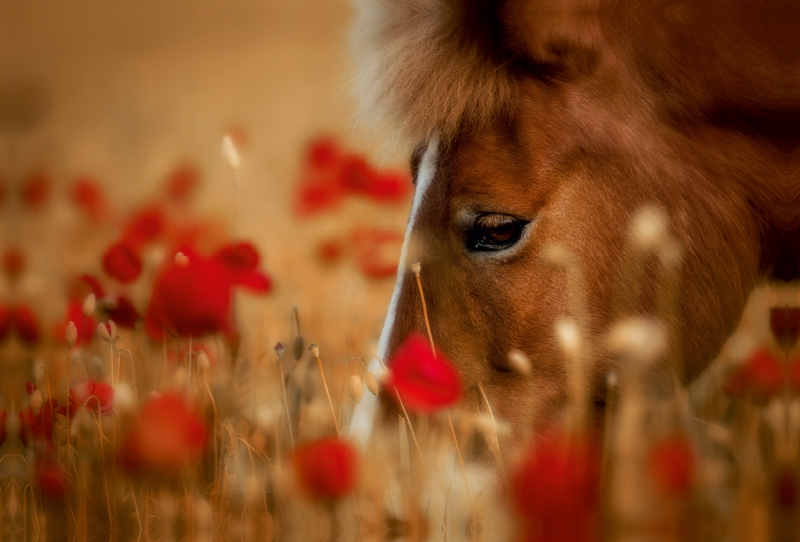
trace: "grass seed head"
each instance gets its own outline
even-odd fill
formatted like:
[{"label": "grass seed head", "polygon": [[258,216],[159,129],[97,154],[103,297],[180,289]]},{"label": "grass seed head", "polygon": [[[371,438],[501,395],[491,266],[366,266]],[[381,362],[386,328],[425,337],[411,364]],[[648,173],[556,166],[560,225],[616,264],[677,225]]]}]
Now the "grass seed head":
[{"label": "grass seed head", "polygon": [[668,345],[667,334],[662,324],[656,321],[643,318],[633,317],[617,322],[611,329],[606,337],[606,345],[609,351],[616,354],[620,354],[628,358],[645,362],[654,361],[665,353]]},{"label": "grass seed head", "polygon": [[83,302],[82,309],[83,317],[88,318],[94,315],[96,307],[96,299],[95,294],[91,293],[92,294],[87,295]]},{"label": "grass seed head", "polygon": [[419,276],[421,271],[421,265],[419,261],[417,260],[413,260],[410,264],[410,269],[415,276]]},{"label": "grass seed head", "polygon": [[65,335],[67,346],[71,348],[75,343],[77,339],[77,328],[74,322],[70,321],[67,326]]},{"label": "grass seed head", "polygon": [[317,345],[315,344],[311,344],[309,348],[309,350],[315,358],[319,358],[319,349]]},{"label": "grass seed head", "polygon": [[37,389],[31,394],[30,399],[30,406],[33,413],[37,416],[40,414],[44,401],[41,391]]},{"label": "grass seed head", "polygon": [[349,379],[348,386],[348,393],[353,401],[356,403],[360,403],[360,401],[363,396],[364,392],[364,388],[363,383],[361,379],[358,375],[351,375]]},{"label": "grass seed head", "polygon": [[368,390],[374,395],[377,396],[380,390],[380,386],[378,380],[372,372],[367,371],[364,377],[364,381]]},{"label": "grass seed head", "polygon": [[100,322],[97,326],[97,332],[103,340],[107,341],[111,341],[111,335],[108,328],[105,323]]}]

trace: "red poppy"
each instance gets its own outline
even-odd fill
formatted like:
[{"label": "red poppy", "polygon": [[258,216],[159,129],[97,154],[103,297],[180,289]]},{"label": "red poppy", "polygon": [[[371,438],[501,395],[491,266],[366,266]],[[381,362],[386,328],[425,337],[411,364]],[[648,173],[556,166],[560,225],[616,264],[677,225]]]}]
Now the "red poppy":
[{"label": "red poppy", "polygon": [[7,306],[0,305],[0,342],[3,342],[10,334],[12,327],[12,315],[11,308]]},{"label": "red poppy", "polygon": [[303,444],[297,448],[293,457],[293,462],[299,486],[304,495],[311,500],[324,502],[342,498],[348,495],[353,489],[356,483],[359,459],[356,451],[352,444],[339,440],[327,438]]},{"label": "red poppy", "polygon": [[777,343],[786,351],[790,350],[797,342],[800,332],[800,308],[796,307],[783,307],[779,308],[770,308],[770,327],[773,335]]},{"label": "red poppy", "polygon": [[3,269],[9,279],[14,280],[20,275],[24,268],[25,264],[25,257],[21,250],[14,248],[10,248],[3,254],[2,265]]},{"label": "red poppy", "polygon": [[336,239],[329,239],[322,242],[317,246],[316,253],[318,258],[325,263],[332,263],[340,259],[344,251],[344,248],[342,242]]},{"label": "red poppy", "polygon": [[648,470],[656,488],[664,495],[668,496],[683,497],[687,495],[691,488],[695,472],[695,459],[691,445],[687,439],[681,436],[672,436],[656,442],[649,452],[647,462]]},{"label": "red poppy", "polygon": [[109,318],[113,320],[119,327],[133,329],[137,320],[141,319],[141,316],[132,303],[126,296],[119,296],[116,301],[115,305],[105,307]]},{"label": "red poppy", "polygon": [[63,342],[67,325],[71,321],[75,323],[77,331],[77,336],[75,346],[79,347],[91,341],[95,333],[97,324],[96,319],[92,316],[85,318],[83,314],[83,301],[72,299],[68,303],[66,316],[63,322],[52,327],[52,335],[56,341]]},{"label": "red poppy", "polygon": [[600,484],[599,456],[593,441],[586,436],[565,434],[557,430],[546,430],[517,467],[510,481],[510,496],[526,536],[525,540],[586,542],[598,540],[598,519]]},{"label": "red poppy", "polygon": [[95,412],[99,412],[101,416],[106,416],[112,414],[114,402],[114,390],[110,384],[90,380],[73,385],[70,389],[69,394],[69,408],[63,406],[57,411],[61,414],[65,415],[69,414],[70,418],[74,418],[80,408],[86,408],[91,411]]},{"label": "red poppy", "polygon": [[160,472],[169,473],[196,459],[206,447],[207,431],[203,421],[194,414],[182,396],[176,393],[169,393],[152,398],[142,409],[138,420],[125,437],[121,449],[121,458],[124,464],[135,470],[155,470]]},{"label": "red poppy", "polygon": [[36,469],[36,485],[44,499],[57,500],[63,500],[66,494],[66,485],[67,475],[53,460],[45,460],[37,464]]},{"label": "red poppy", "polygon": [[54,450],[54,445],[52,440],[53,416],[50,403],[45,400],[38,415],[34,414],[32,409],[29,407],[20,411],[19,415],[20,423],[20,438],[23,444],[36,450],[42,452],[48,452]]},{"label": "red poppy", "polygon": [[19,305],[12,309],[11,317],[13,325],[18,335],[22,340],[30,345],[36,344],[40,338],[40,326],[35,314],[29,306],[25,305]]},{"label": "red poppy", "polygon": [[404,201],[411,191],[411,182],[407,175],[396,171],[382,172],[371,167],[365,158],[359,155],[350,155],[344,159],[341,174],[341,182],[346,190],[365,196],[377,201],[386,202]]},{"label": "red poppy", "polygon": [[[92,293],[95,295],[96,299],[101,299],[105,297],[105,293],[103,288],[99,281],[95,277],[85,274],[78,277],[78,280],[89,287]],[[79,296],[84,298],[88,294],[81,292]]]},{"label": "red poppy", "polygon": [[356,260],[361,271],[368,277],[379,279],[394,276],[397,271],[400,253],[403,241],[403,235],[395,231],[383,230],[366,230],[360,229],[354,231],[351,237],[355,252]]},{"label": "red poppy", "polygon": [[102,263],[104,271],[113,278],[124,284],[130,283],[136,280],[140,275],[142,271],[142,262],[138,253],[130,244],[123,240],[113,244],[108,248],[103,256]]},{"label": "red poppy", "polygon": [[427,341],[422,335],[415,333],[407,338],[394,355],[389,365],[389,375],[383,384],[391,393],[400,398],[408,411],[431,414],[459,402],[462,397],[461,379],[450,361],[439,350],[434,354]]},{"label": "red poppy", "polygon": [[27,179],[22,187],[22,199],[25,205],[31,210],[39,210],[43,208],[47,202],[50,192],[50,181],[46,174],[42,172],[36,172]]},{"label": "red poppy", "polygon": [[167,179],[166,188],[167,197],[172,201],[176,203],[185,203],[196,189],[199,184],[200,174],[196,167],[190,164],[180,164],[169,175]]},{"label": "red poppy", "polygon": [[260,259],[258,252],[252,244],[247,242],[228,244],[219,249],[215,256],[216,260],[221,263],[228,272],[232,284],[241,286],[260,293],[267,293],[271,288],[272,284],[270,278],[257,270]]},{"label": "red poppy", "polygon": [[751,398],[759,403],[766,403],[784,384],[784,370],[782,364],[766,350],[758,349],[732,374],[728,378],[723,387],[726,394],[732,397]]},{"label": "red poppy", "polygon": [[151,205],[143,208],[136,212],[128,221],[124,228],[122,238],[130,246],[134,248],[138,248],[159,238],[166,228],[166,218],[163,209],[155,205]]},{"label": "red poppy", "polygon": [[7,436],[6,426],[7,418],[7,414],[4,410],[0,410],[0,446],[4,443]]},{"label": "red poppy", "polygon": [[75,180],[72,186],[71,193],[72,202],[91,220],[95,222],[100,222],[106,217],[107,209],[107,203],[105,195],[96,180],[84,175]]}]

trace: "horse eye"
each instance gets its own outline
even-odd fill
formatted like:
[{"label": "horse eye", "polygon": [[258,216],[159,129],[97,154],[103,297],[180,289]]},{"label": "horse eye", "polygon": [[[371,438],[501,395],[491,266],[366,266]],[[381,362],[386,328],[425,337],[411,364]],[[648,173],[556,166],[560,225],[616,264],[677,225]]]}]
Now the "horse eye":
[{"label": "horse eye", "polygon": [[477,217],[467,232],[466,237],[466,247],[468,251],[484,252],[505,250],[517,243],[523,234],[525,226],[528,222],[509,215],[497,214],[485,214]]}]

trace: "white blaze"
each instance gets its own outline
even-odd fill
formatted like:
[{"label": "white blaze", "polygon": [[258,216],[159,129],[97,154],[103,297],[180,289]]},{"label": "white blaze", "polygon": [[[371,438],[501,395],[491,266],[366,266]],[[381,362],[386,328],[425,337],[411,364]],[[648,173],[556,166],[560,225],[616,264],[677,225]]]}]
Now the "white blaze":
[{"label": "white blaze", "polygon": [[[382,371],[380,360],[384,359],[396,316],[397,305],[407,266],[407,257],[412,234],[420,207],[426,193],[431,184],[436,172],[439,137],[434,133],[429,143],[421,161],[417,175],[415,191],[410,214],[405,233],[397,274],[395,287],[387,314],[377,347],[376,356],[369,365],[369,371],[377,375]],[[351,439],[355,440],[363,448],[366,444],[372,429],[373,421],[377,408],[377,397],[370,393],[365,395],[355,410],[350,425],[349,434]]]}]

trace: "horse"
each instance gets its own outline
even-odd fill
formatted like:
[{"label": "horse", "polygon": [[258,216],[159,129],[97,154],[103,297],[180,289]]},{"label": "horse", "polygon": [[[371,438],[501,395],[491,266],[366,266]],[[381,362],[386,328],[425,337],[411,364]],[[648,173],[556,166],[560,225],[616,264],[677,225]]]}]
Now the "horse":
[{"label": "horse", "polygon": [[[615,285],[626,282],[625,270],[619,264],[628,244],[628,222],[641,206],[658,206],[668,218],[669,233],[681,244],[681,288],[676,312],[666,318],[676,337],[668,346],[682,362],[673,369],[682,383],[692,382],[706,367],[737,324],[752,288],[765,281],[790,281],[800,278],[800,184],[797,149],[800,142],[800,42],[792,38],[800,20],[800,11],[791,2],[739,0],[725,2],[589,0],[360,0],[352,50],[358,66],[355,78],[365,118],[391,130],[410,151],[415,190],[396,282],[375,357],[388,361],[408,335],[426,329],[418,293],[408,266],[413,259],[420,263],[432,338],[457,366],[465,388],[464,407],[473,409],[481,403],[480,382],[496,416],[509,421],[517,437],[528,427],[558,418],[568,401],[566,363],[552,324],[570,313],[566,274],[541,258],[542,249],[556,244],[573,254],[584,274],[585,334],[598,338],[620,315],[613,302]],[[598,355],[585,374],[590,409],[603,413],[607,373],[616,367],[614,356]],[[377,418],[391,411],[390,401],[367,396],[357,408],[350,427],[351,436],[364,442]],[[640,314],[653,314],[657,284],[654,261],[643,263]],[[532,361],[533,375],[525,378],[510,367],[508,353],[519,350]],[[536,379],[532,395],[528,378]],[[378,373],[377,359],[369,369]]]}]

